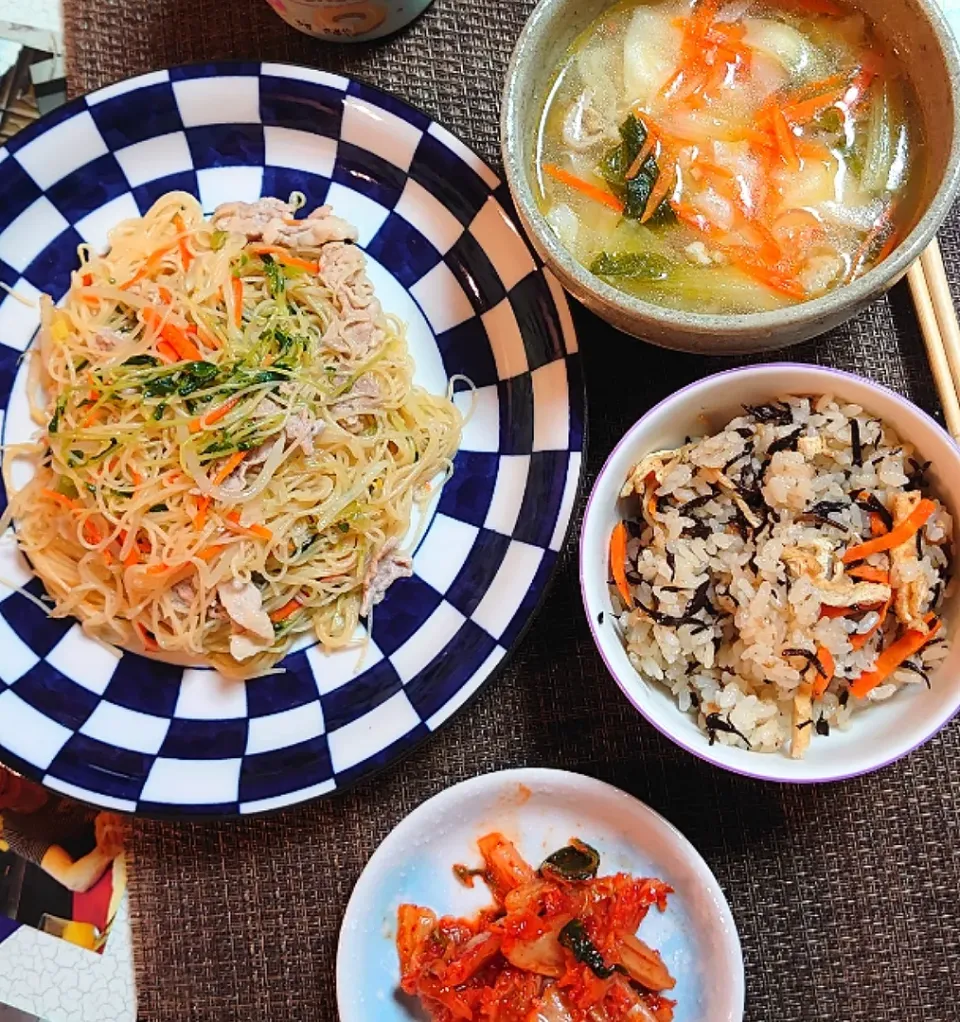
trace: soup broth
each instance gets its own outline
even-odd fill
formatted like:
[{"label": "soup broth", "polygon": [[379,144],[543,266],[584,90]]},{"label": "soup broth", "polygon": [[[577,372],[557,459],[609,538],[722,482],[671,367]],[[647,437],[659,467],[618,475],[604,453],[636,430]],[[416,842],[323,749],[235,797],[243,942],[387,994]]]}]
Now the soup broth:
[{"label": "soup broth", "polygon": [[589,270],[617,288],[658,304],[689,311],[730,313],[768,310],[814,298],[858,277],[888,256],[911,221],[911,182],[918,179],[921,122],[917,102],[898,56],[884,45],[863,13],[830,0],[668,0],[651,3],[625,0],[606,11],[572,46],[558,71],[539,123],[537,177],[542,209],[562,244]]}]

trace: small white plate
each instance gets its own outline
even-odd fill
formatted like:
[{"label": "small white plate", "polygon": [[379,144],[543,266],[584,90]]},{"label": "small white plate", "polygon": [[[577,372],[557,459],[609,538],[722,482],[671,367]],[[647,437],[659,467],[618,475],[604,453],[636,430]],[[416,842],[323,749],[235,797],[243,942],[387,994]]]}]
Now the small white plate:
[{"label": "small white plate", "polygon": [[425,802],[398,824],[377,849],[356,884],[342,923],[337,958],[337,995],[341,1022],[404,1022],[424,1018],[413,999],[399,993],[399,965],[395,945],[397,907],[404,902],[418,903],[442,914],[469,915],[492,901],[483,883],[468,891],[453,877],[453,864],[480,865],[476,839],[496,829],[513,841],[527,860],[536,865],[575,835],[599,849],[602,875],[623,871],[639,876],[657,877],[675,888],[664,914],[652,908],[638,933],[661,953],[678,986],[669,995],[677,1000],[674,1022],[741,1022],[744,1002],[743,960],[733,916],[715,877],[692,845],[669,823],[638,800],[601,781],[575,773],[546,769],[515,769],[484,775],[453,786]]}]

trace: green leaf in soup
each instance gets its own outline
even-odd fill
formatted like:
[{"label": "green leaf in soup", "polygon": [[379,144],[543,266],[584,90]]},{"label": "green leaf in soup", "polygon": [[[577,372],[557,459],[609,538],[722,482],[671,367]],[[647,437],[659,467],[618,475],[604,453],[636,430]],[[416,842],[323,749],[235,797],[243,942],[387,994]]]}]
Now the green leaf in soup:
[{"label": "green leaf in soup", "polygon": [[641,121],[631,112],[620,126],[619,130],[621,142],[610,150],[601,160],[598,167],[600,175],[614,188],[624,188],[626,174],[646,141],[647,132]]},{"label": "green leaf in soup", "polygon": [[651,282],[667,279],[673,266],[667,259],[654,253],[631,252],[627,253],[613,253],[603,252],[596,256],[590,266],[590,271],[599,277],[626,278]]},{"label": "green leaf in soup", "polygon": [[[652,154],[647,157],[636,174],[628,180],[626,176],[647,140],[647,130],[639,119],[631,112],[620,126],[621,142],[603,157],[597,170],[614,191],[624,202],[624,217],[631,220],[639,220],[644,214],[652,191],[659,174],[659,169],[656,159]],[[667,201],[660,204],[649,221],[655,224],[665,222],[672,217],[672,209]]]}]

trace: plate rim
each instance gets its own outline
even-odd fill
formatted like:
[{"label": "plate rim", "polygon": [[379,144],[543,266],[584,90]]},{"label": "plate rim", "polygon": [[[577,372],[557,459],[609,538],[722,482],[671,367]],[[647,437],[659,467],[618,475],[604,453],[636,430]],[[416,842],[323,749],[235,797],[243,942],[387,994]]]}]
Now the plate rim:
[{"label": "plate rim", "polygon": [[[580,460],[568,518],[556,557],[533,608],[502,658],[473,691],[438,727],[408,744],[392,758],[340,783],[330,790],[291,801],[280,806],[243,813],[238,798],[235,811],[211,813],[191,812],[185,804],[170,805],[170,812],[108,809],[101,804],[73,794],[68,795],[43,783],[44,770],[24,771],[20,762],[9,766],[9,751],[0,744],[0,766],[39,785],[58,798],[66,798],[98,810],[114,812],[126,818],[174,822],[204,823],[228,820],[264,819],[324,801],[334,801],[401,764],[470,708],[491,684],[499,682],[551,595],[562,567],[570,560],[577,561],[576,550],[570,547],[571,535],[585,491],[589,431],[588,398],[579,335],[573,316],[570,297],[557,281],[557,288],[549,288],[554,308],[561,314],[558,298],[564,301],[577,345],[579,386],[569,373],[569,355],[565,358],[569,410],[579,401],[582,437],[579,452],[567,447],[567,454],[579,453]],[[536,263],[536,272],[553,274],[536,253],[525,232],[504,179],[475,148],[438,118],[398,93],[383,88],[361,75],[330,70],[321,66],[286,60],[228,58],[175,63],[126,76],[80,93],[23,128],[0,147],[9,159],[15,152],[73,116],[88,109],[87,98],[104,89],[133,82],[150,75],[182,69],[215,69],[206,78],[228,77],[230,69],[258,67],[258,77],[265,65],[277,65],[301,71],[328,73],[360,86],[410,109],[447,132],[498,178],[499,185],[489,191],[504,210]],[[115,98],[133,94],[136,88],[119,93]],[[9,150],[9,141],[18,140],[15,150]],[[33,348],[35,333],[25,351]],[[310,81],[300,76],[293,80]]]},{"label": "plate rim", "polygon": [[501,783],[537,783],[552,782],[560,785],[574,783],[622,800],[628,800],[663,826],[691,858],[698,872],[705,873],[706,887],[720,919],[728,930],[739,968],[734,978],[734,1015],[729,1022],[742,1022],[746,995],[746,970],[742,943],[734,914],[725,893],[712,868],[692,841],[667,818],[636,796],[615,785],[587,773],[552,767],[534,767],[526,766],[484,772],[446,787],[422,801],[398,821],[382,839],[368,859],[355,882],[346,906],[338,933],[335,972],[337,1009],[341,1019],[352,1022],[344,1010],[345,1004],[341,994],[346,981],[342,974],[348,919],[366,893],[361,888],[371,875],[371,869],[379,859],[385,859],[388,853],[384,848],[398,831],[412,825],[411,821],[429,805],[447,800],[454,801],[453,792],[463,793],[474,786],[496,785],[495,777]]}]

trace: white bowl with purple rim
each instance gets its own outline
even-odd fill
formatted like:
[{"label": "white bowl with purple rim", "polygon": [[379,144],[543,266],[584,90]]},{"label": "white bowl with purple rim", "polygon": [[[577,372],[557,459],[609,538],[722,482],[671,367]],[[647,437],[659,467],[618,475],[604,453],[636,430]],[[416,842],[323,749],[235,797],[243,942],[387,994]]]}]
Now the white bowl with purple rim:
[{"label": "white bowl with purple rim", "polygon": [[[782,395],[833,395],[845,402],[858,404],[887,422],[931,464],[927,474],[933,494],[945,503],[955,519],[960,508],[960,449],[935,421],[907,399],[878,384],[846,372],[809,365],[784,363],[740,368],[710,376],[675,393],[650,410],[626,434],[608,458],[595,483],[585,512],[580,545],[581,594],[593,637],[610,673],[634,707],[660,732],[697,757],[738,774],[779,782],[816,783],[840,780],[875,771],[908,754],[936,734],[960,710],[960,642],[952,641],[949,654],[931,677],[931,689],[912,685],[889,699],[854,714],[849,731],[834,729],[828,740],[813,741],[802,760],[792,760],[785,752],[761,753],[718,743],[711,746],[692,715],[681,712],[667,689],[641,676],[630,663],[616,626],[608,585],[608,545],[612,530],[619,519],[619,491],[631,468],[647,453],[681,446],[685,436],[703,436],[717,431],[740,412],[743,404],[761,404]],[[946,600],[943,615],[947,637],[955,635],[958,617],[956,596]]]}]

